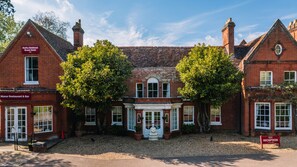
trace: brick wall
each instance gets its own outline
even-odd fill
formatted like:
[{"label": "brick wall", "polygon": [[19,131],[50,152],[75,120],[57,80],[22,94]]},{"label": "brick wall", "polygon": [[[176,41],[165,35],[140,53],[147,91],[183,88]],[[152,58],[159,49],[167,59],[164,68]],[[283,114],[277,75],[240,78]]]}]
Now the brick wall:
[{"label": "brick wall", "polygon": [[[3,56],[0,60],[0,87],[3,88],[26,87],[31,87],[27,85],[24,85],[25,79],[25,72],[24,68],[25,62],[25,56],[38,56],[38,77],[39,83],[38,87],[41,87],[51,89],[56,89],[56,83],[60,82],[58,76],[62,74],[62,68],[59,66],[62,61],[58,56],[52,49],[44,40],[42,36],[37,32],[35,28],[30,25],[23,31],[25,32],[30,31],[32,35],[31,39],[24,33],[18,38],[10,49],[9,49],[7,54]],[[32,54],[25,55],[21,53],[21,46],[40,46],[40,54]],[[36,85],[33,86],[36,87]]]}]

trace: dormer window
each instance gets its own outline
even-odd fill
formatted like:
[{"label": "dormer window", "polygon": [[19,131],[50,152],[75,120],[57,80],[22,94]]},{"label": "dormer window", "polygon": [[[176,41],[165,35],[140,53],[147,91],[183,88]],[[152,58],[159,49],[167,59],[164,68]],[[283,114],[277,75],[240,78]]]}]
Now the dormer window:
[{"label": "dormer window", "polygon": [[148,81],[148,97],[158,97],[158,80],[155,78],[150,78]]}]

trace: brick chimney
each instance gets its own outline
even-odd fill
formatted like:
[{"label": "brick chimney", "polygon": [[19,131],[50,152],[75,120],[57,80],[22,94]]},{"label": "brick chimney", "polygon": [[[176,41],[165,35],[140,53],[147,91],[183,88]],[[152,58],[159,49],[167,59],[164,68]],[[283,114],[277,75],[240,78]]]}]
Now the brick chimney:
[{"label": "brick chimney", "polygon": [[74,48],[76,51],[78,47],[82,47],[83,45],[83,37],[84,31],[81,27],[81,21],[79,18],[79,21],[75,23],[75,24],[72,28],[73,32],[74,44],[73,42]]},{"label": "brick chimney", "polygon": [[227,53],[229,54],[233,54],[234,52],[234,30],[235,24],[232,20],[232,18],[229,18],[226,22],[222,30],[222,33],[223,45],[225,48]]},{"label": "brick chimney", "polygon": [[295,19],[295,20],[289,23],[288,29],[290,33],[297,42],[297,19]]}]

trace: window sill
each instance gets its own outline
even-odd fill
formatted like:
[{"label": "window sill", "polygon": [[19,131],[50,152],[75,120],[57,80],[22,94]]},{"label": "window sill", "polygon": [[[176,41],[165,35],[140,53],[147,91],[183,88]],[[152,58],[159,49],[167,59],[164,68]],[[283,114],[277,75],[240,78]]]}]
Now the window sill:
[{"label": "window sill", "polygon": [[87,122],[83,125],[88,126],[95,126],[97,124],[94,122]]},{"label": "window sill", "polygon": [[39,82],[37,81],[33,81],[35,82],[28,82],[22,83],[25,85],[39,85]]},{"label": "window sill", "polygon": [[194,122],[183,122],[184,125],[195,125]]},{"label": "window sill", "polygon": [[221,126],[223,124],[220,122],[213,122],[211,123],[210,124],[210,125],[217,126]]},{"label": "window sill", "polygon": [[54,132],[52,131],[44,131],[40,132],[33,132],[36,134],[49,133]]},{"label": "window sill", "polygon": [[121,126],[124,124],[118,122],[114,122],[110,125],[114,125]]}]

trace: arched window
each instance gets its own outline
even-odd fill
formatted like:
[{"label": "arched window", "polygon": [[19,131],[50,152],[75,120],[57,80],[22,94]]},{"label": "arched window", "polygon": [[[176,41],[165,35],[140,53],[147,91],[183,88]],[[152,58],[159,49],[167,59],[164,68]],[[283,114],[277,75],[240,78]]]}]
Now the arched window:
[{"label": "arched window", "polygon": [[158,80],[155,78],[150,78],[147,83],[148,83],[148,97],[158,97]]}]

